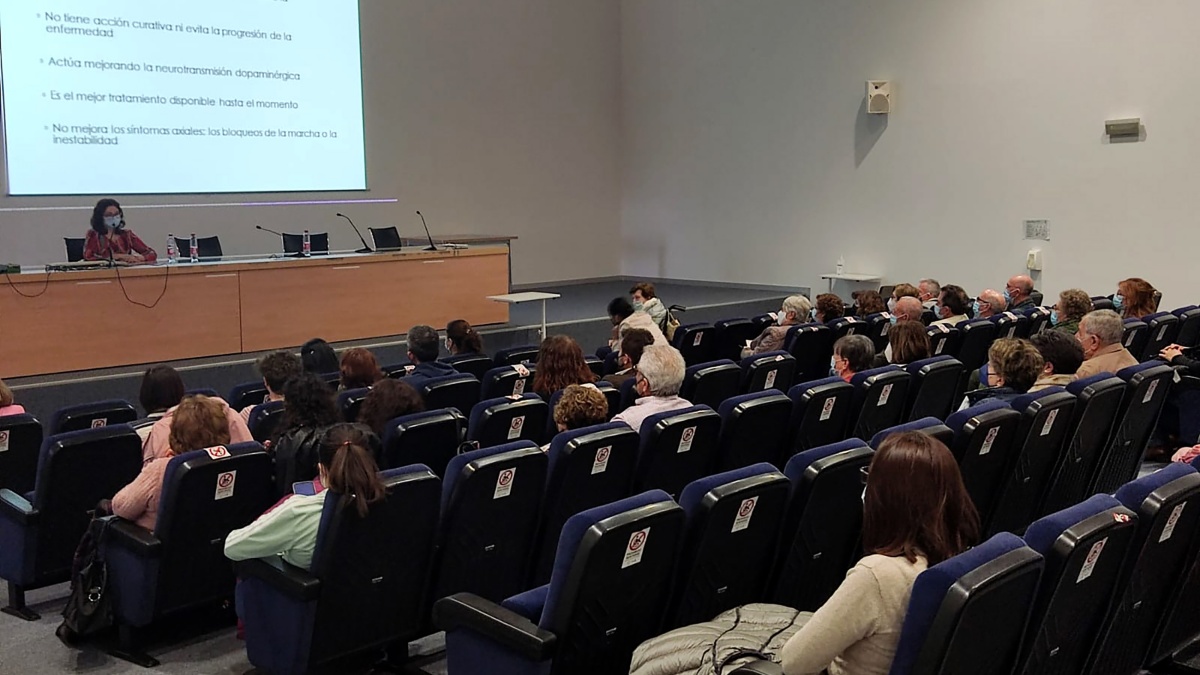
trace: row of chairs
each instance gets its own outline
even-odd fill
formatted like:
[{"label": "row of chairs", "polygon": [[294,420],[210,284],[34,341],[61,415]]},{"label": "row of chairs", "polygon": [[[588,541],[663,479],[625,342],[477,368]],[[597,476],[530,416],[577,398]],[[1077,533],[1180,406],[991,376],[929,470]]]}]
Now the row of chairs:
[{"label": "row of chairs", "polygon": [[[369,232],[376,249],[397,249],[401,247],[402,241],[396,227],[375,228],[370,226]],[[220,259],[223,255],[223,249],[219,236],[197,237],[198,257],[206,259]],[[67,262],[74,262],[82,260],[85,246],[85,238],[64,237]],[[301,252],[303,247],[303,234],[284,233],[282,237],[284,252],[292,254]],[[327,253],[329,249],[329,236],[327,232],[310,233],[310,250],[315,253]],[[175,237],[176,250],[185,256],[190,247],[190,239]]]}]

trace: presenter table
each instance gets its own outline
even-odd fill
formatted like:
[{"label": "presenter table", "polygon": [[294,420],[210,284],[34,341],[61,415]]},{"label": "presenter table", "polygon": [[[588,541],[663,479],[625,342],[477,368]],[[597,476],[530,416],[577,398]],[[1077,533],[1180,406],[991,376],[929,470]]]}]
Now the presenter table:
[{"label": "presenter table", "polygon": [[402,334],[415,324],[441,325],[458,317],[479,325],[508,322],[508,307],[485,299],[508,291],[509,267],[508,249],[500,245],[458,250],[316,255],[310,258],[227,258],[219,261],[52,273],[37,272],[7,275],[0,292],[0,377],[14,377],[296,347],[312,337],[343,341]]}]

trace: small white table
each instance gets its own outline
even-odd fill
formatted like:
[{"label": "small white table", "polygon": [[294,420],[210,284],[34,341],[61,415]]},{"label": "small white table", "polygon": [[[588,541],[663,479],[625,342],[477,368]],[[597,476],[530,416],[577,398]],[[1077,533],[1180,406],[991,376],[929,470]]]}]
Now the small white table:
[{"label": "small white table", "polygon": [[839,280],[860,283],[865,283],[872,282],[877,284],[882,281],[881,275],[846,273],[838,274],[834,274],[822,274],[821,278],[829,281],[829,292],[833,292],[835,282]]},{"label": "small white table", "polygon": [[519,304],[525,302],[541,301],[542,305],[542,318],[540,332],[541,339],[545,339],[547,327],[546,322],[546,301],[552,299],[557,299],[561,297],[561,294],[532,291],[528,292],[512,293],[503,295],[487,296],[487,299],[512,305]]}]

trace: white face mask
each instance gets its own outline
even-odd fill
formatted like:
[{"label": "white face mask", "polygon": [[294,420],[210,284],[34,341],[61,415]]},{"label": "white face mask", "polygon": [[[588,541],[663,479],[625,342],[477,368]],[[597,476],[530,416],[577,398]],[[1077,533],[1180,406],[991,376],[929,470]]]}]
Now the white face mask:
[{"label": "white face mask", "polygon": [[786,320],[786,311],[781,309],[776,315],[776,321],[777,325],[783,325]]},{"label": "white face mask", "polygon": [[104,217],[104,224],[111,229],[117,229],[120,225],[123,218],[119,215],[115,216],[108,216]]},{"label": "white face mask", "polygon": [[895,313],[896,302],[896,298],[889,298],[887,302],[887,306],[889,313]]}]

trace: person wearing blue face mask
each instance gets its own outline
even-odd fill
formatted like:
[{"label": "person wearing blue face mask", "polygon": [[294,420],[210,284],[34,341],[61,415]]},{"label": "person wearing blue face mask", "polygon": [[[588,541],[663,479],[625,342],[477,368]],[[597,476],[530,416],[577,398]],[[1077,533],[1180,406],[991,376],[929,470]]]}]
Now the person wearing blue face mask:
[{"label": "person wearing blue face mask", "polygon": [[1077,330],[1079,323],[1083,316],[1092,311],[1093,307],[1091,300],[1087,293],[1079,289],[1069,289],[1061,292],[1058,301],[1053,308],[1051,316],[1051,325],[1053,330],[1073,336]]},{"label": "person wearing blue face mask", "polygon": [[1004,297],[1007,302],[1010,311],[1018,311],[1032,308],[1036,306],[1031,296],[1034,288],[1032,279],[1025,275],[1017,275],[1008,280],[1004,293]]},{"label": "person wearing blue face mask", "polygon": [[1131,318],[1140,319],[1156,312],[1158,292],[1150,283],[1142,278],[1127,278],[1119,283],[1117,292],[1113,297],[1114,309],[1125,319]]},{"label": "person wearing blue face mask", "polygon": [[106,198],[98,201],[94,208],[84,246],[84,260],[93,261],[111,260],[115,262],[130,264],[153,263],[157,258],[156,252],[142,241],[135,233],[125,227],[124,213],[120,205],[115,199]]},{"label": "person wearing blue face mask", "polygon": [[1003,313],[1007,308],[1007,302],[1003,295],[992,289],[985,289],[976,299],[973,304],[973,308],[974,318],[990,318],[995,315]]},{"label": "person wearing blue face mask", "polygon": [[936,320],[930,325],[952,327],[961,322],[968,320],[967,311],[970,301],[964,289],[959,286],[951,284],[942,287],[938,302],[934,309]]}]

